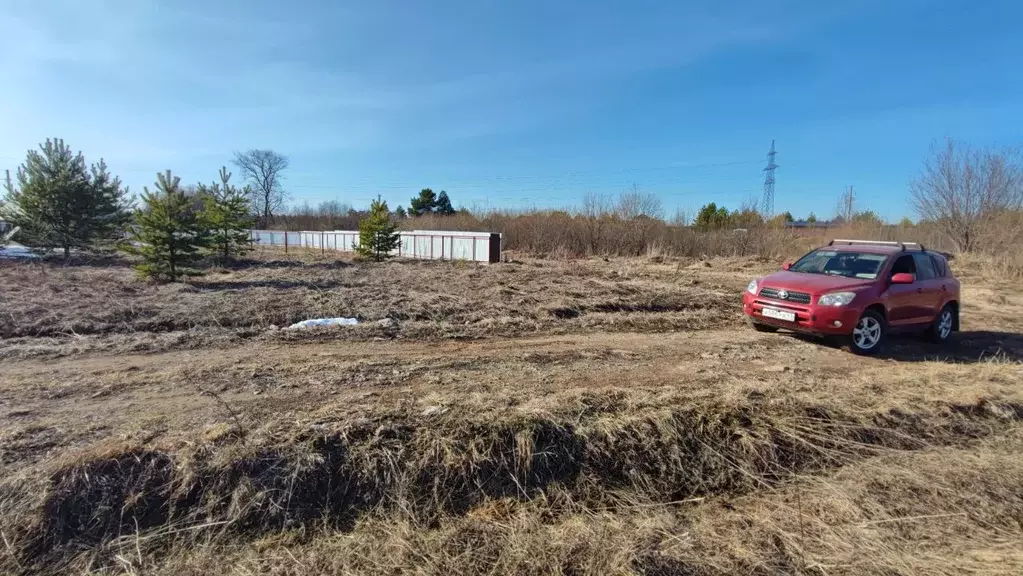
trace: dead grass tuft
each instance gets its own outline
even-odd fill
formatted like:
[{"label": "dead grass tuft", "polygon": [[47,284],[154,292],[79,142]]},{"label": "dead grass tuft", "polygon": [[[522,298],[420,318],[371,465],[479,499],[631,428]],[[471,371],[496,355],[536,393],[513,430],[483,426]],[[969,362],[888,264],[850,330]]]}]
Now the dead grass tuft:
[{"label": "dead grass tuft", "polygon": [[[153,546],[166,534],[176,535],[164,545],[227,543],[297,530],[311,535],[326,526],[350,532],[360,517],[403,518],[419,526],[439,526],[449,517],[481,518],[515,512],[511,502],[544,503],[556,519],[568,511],[630,510],[636,506],[742,494],[770,493],[804,474],[825,472],[891,451],[919,451],[938,445],[956,446],[993,435],[1023,417],[1023,407],[986,400],[973,406],[950,406],[942,413],[854,416],[812,406],[788,405],[782,410],[750,406],[686,408],[651,412],[602,414],[576,422],[517,418],[498,422],[412,417],[347,424],[333,430],[287,430],[279,425],[263,430],[257,443],[203,443],[174,452],[138,449],[98,454],[61,465],[51,473],[42,499],[26,493],[7,506],[25,525],[3,528],[17,537],[9,563],[40,568],[79,562],[84,548],[91,561],[101,561],[137,534]],[[484,566],[498,561],[503,552],[493,522],[485,522],[444,545],[492,550],[476,560]],[[650,568],[676,565],[655,555],[636,557],[628,550],[626,556]]]}]

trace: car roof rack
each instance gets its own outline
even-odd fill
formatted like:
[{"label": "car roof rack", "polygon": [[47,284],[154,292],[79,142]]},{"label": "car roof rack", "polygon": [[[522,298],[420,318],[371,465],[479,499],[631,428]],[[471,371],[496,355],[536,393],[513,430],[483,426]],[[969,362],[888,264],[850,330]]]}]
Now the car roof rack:
[{"label": "car roof rack", "polygon": [[920,251],[926,251],[924,245],[918,242],[879,241],[869,240],[841,239],[834,239],[828,242],[828,246],[832,246],[836,244],[857,245],[869,245],[892,246],[899,247],[903,251],[907,251],[907,245],[917,246]]}]

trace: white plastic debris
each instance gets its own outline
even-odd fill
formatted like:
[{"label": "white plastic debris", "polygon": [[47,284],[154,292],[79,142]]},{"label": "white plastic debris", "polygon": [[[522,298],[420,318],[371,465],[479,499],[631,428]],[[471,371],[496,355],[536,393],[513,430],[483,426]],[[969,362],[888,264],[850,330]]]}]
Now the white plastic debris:
[{"label": "white plastic debris", "polygon": [[355,318],[337,317],[335,318],[328,318],[308,319],[289,326],[289,329],[305,328],[327,326],[349,326],[356,325],[360,322]]}]

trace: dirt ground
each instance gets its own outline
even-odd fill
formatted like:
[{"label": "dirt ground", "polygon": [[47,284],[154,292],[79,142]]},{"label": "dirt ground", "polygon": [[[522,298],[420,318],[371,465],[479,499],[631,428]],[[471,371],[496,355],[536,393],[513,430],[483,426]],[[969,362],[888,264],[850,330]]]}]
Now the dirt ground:
[{"label": "dirt ground", "polygon": [[[6,265],[0,269],[0,480],[0,573],[265,574],[864,574],[1021,573],[1023,553],[1023,296],[975,262],[955,263],[964,284],[962,331],[943,347],[898,337],[875,359],[791,334],[759,335],[744,325],[738,303],[747,280],[777,268],[778,263],[752,259],[679,260],[647,259],[532,260],[489,266],[414,261],[373,265],[269,253],[240,266],[166,287],[141,282],[123,265]],[[316,316],[357,316],[363,325],[307,331],[283,329],[293,322]],[[336,502],[316,494],[334,492],[342,475],[346,486]],[[158,504],[137,512],[158,491]]]}]

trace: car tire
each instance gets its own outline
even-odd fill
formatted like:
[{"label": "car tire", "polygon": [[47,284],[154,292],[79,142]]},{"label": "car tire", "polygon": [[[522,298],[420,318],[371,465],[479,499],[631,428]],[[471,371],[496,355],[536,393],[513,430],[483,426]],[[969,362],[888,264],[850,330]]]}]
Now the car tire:
[{"label": "car tire", "polygon": [[752,328],[758,332],[767,333],[773,333],[778,332],[779,328],[766,324],[750,320],[749,323]]},{"label": "car tire", "polygon": [[874,355],[883,347],[887,327],[884,317],[876,311],[866,310],[861,316],[854,328],[853,334],[849,336],[848,341],[851,351],[861,355]]},{"label": "car tire", "polygon": [[925,334],[926,339],[935,343],[942,343],[947,341],[952,332],[955,325],[955,311],[953,306],[947,304],[941,310],[933,323],[927,330]]}]

